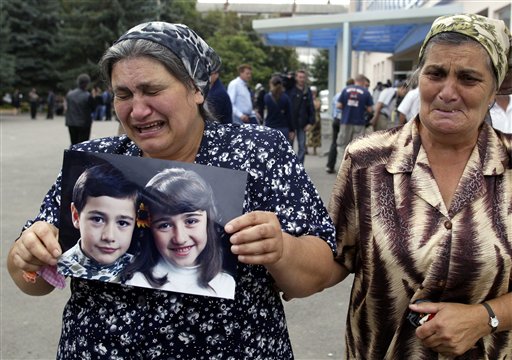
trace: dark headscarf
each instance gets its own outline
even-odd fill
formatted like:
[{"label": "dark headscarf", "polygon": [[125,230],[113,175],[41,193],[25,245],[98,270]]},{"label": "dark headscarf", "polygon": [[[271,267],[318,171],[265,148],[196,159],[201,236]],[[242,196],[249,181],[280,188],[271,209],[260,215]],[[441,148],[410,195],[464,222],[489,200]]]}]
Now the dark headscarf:
[{"label": "dark headscarf", "polygon": [[206,98],[209,87],[209,76],[212,70],[219,67],[220,59],[213,49],[200,37],[192,30],[185,25],[181,24],[173,24],[155,21],[140,24],[134,27],[121,36],[115,43],[116,44],[123,41],[133,39],[141,39],[151,41],[159,44],[167,48],[180,59],[197,88],[198,88]]}]

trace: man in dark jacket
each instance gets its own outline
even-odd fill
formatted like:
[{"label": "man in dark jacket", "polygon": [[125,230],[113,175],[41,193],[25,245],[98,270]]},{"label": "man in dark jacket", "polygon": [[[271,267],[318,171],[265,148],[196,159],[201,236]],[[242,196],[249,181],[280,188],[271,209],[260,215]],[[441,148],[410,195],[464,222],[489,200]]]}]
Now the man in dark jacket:
[{"label": "man in dark jacket", "polygon": [[87,89],[90,83],[90,77],[86,74],[80,74],[77,79],[77,88],[69,91],[66,96],[65,107],[65,123],[68,128],[72,145],[88,140],[90,136],[92,121],[92,113],[94,109],[94,101],[92,96]]},{"label": "man in dark jacket", "polygon": [[232,122],[232,104],[229,96],[219,76],[221,66],[220,59],[219,62],[214,65],[216,67],[211,70],[210,79],[210,89],[207,96],[207,104],[208,108],[219,122],[225,124]]},{"label": "man in dark jacket", "polygon": [[298,70],[295,75],[295,84],[287,93],[291,103],[291,109],[293,128],[294,126],[295,137],[292,141],[292,146],[297,138],[298,150],[297,156],[300,162],[303,164],[305,159],[306,149],[306,133],[315,121],[315,113],[313,101],[310,89],[306,86],[306,74],[304,70]]}]

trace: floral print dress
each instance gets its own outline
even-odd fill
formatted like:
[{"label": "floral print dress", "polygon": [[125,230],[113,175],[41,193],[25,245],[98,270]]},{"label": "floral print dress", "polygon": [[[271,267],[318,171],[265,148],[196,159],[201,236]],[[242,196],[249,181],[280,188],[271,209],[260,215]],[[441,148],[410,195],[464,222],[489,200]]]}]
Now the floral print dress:
[{"label": "floral print dress", "polygon": [[[71,282],[71,296],[63,312],[62,330],[57,359],[289,359],[293,358],[282,302],[271,277],[264,266],[237,265],[235,300],[183,294],[73,278]],[[223,125],[207,121],[195,163],[246,171],[248,175],[243,211],[263,210],[276,212],[284,231],[297,236],[309,234],[318,236],[328,242],[334,253],[335,249],[334,228],[317,191],[290,146],[278,131],[251,125]],[[141,156],[141,150],[125,135],[93,140],[73,146],[73,150]],[[42,220],[59,226],[61,175],[47,194],[35,221]],[[27,227],[34,221],[28,221]]]}]

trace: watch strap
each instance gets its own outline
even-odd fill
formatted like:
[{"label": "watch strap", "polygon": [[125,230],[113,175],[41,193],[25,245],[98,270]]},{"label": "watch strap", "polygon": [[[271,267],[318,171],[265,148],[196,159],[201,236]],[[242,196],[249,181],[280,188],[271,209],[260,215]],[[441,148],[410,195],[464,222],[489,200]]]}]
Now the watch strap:
[{"label": "watch strap", "polygon": [[497,320],[497,318],[493,310],[489,304],[485,302],[481,304],[484,306],[488,313],[489,317],[489,321],[488,323],[490,327],[491,325],[491,333],[493,333],[497,330],[497,326],[493,326],[492,323],[493,320]]}]

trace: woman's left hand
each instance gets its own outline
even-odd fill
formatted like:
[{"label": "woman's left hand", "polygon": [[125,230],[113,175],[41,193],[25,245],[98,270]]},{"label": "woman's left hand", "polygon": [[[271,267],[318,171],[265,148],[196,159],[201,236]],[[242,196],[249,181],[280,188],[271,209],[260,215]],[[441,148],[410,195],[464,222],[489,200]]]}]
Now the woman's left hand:
[{"label": "woman's left hand", "polygon": [[286,299],[305,297],[322,290],[331,285],[330,281],[334,270],[339,266],[334,260],[333,253],[327,242],[316,236],[310,235],[304,235],[296,237],[282,231],[278,217],[273,212],[255,211],[243,215],[232,220],[225,225],[225,231],[230,234],[231,250],[238,258],[241,263],[256,265],[264,265],[274,280],[277,289],[285,294],[282,296]]},{"label": "woman's left hand", "polygon": [[422,341],[423,345],[441,354],[449,356],[458,356],[463,354],[473,347],[479,339],[490,333],[490,328],[487,322],[487,312],[481,304],[471,305],[452,303],[437,303],[421,302],[423,303],[410,305],[410,309],[417,312],[435,314],[433,318],[417,328],[416,332],[416,336]]},{"label": "woman's left hand", "polygon": [[283,255],[283,235],[278,218],[273,212],[255,211],[243,215],[232,220],[225,225],[225,231],[231,235],[230,240],[232,245],[231,250],[238,258],[240,262],[248,264],[259,264],[264,265],[273,264],[280,260]]}]

